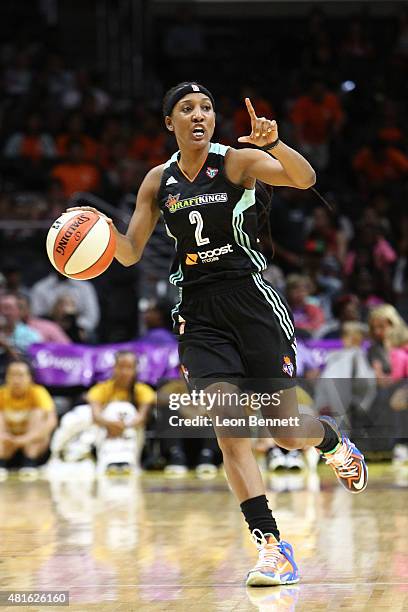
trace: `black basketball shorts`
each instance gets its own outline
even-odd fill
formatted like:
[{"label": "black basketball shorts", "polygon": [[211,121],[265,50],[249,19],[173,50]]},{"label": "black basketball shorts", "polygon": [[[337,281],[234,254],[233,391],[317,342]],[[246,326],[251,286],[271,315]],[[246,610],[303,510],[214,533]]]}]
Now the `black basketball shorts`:
[{"label": "black basketball shorts", "polygon": [[212,284],[203,288],[183,289],[182,300],[175,318],[178,319],[175,330],[178,335],[180,360],[184,374],[191,387],[196,388],[204,388],[206,380],[212,379],[219,381],[241,381],[250,380],[252,388],[254,380],[259,381],[259,386],[269,389],[282,389],[295,386],[296,366],[296,345],[293,318],[285,299],[257,272],[239,279],[226,280]]}]

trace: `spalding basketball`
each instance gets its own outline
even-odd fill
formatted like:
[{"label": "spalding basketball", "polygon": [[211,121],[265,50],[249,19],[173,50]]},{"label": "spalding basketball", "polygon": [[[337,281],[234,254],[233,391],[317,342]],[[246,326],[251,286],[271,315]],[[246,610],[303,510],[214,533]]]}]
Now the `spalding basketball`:
[{"label": "spalding basketball", "polygon": [[91,211],[73,211],[62,214],[52,225],[47,235],[46,246],[48,256],[53,266],[62,274],[73,279],[91,279],[103,273],[109,266],[113,260],[116,244],[116,240],[111,225],[101,216]]}]

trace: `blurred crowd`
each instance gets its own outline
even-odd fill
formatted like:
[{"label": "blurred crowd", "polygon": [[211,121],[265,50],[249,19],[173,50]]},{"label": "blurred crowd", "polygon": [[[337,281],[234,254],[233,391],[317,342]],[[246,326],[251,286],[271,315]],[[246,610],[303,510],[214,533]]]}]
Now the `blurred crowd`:
[{"label": "blurred crowd", "polygon": [[[281,138],[304,154],[317,170],[317,186],[326,203],[312,190],[274,189],[269,231],[264,223],[260,245],[269,263],[264,276],[285,294],[293,312],[299,340],[352,338],[350,349],[371,346],[365,358],[383,389],[408,376],[408,212],[407,81],[408,71],[408,10],[403,7],[382,21],[363,13],[339,22],[317,8],[301,21],[283,20],[271,54],[266,78],[244,70],[238,54],[227,59],[235,83],[228,92],[212,67],[218,56],[225,61],[226,46],[209,37],[209,30],[187,10],[165,24],[157,22],[159,45],[151,59],[149,86],[143,99],[124,98],[104,85],[104,79],[88,68],[71,65],[61,49],[48,47],[41,38],[6,42],[0,45],[0,363],[3,375],[9,362],[24,357],[30,344],[38,342],[74,343],[125,342],[149,330],[140,310],[155,308],[154,299],[174,297],[164,278],[170,250],[163,233],[153,234],[154,253],[149,252],[150,268],[125,269],[117,264],[95,282],[72,281],[55,273],[47,261],[44,246],[47,223],[61,214],[77,191],[85,202],[94,197],[114,208],[109,210],[121,228],[132,211],[139,186],[148,168],[167,160],[176,148],[172,137],[164,130],[159,103],[166,87],[186,78],[206,78],[206,84],[215,93],[218,128],[215,139],[236,147],[238,137],[249,133],[249,119],[242,100],[249,95],[258,115],[277,118]],[[302,376],[318,371],[301,348]],[[252,60],[264,51],[254,46]],[[395,400],[399,398],[405,408],[406,390]],[[287,35],[286,46],[277,44]]]}]

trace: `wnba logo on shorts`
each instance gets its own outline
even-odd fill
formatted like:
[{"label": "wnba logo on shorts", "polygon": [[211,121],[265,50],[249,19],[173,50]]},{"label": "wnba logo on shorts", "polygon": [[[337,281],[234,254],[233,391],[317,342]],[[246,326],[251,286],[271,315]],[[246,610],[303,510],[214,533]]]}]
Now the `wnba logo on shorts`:
[{"label": "wnba logo on shorts", "polygon": [[289,356],[285,355],[283,359],[283,366],[282,368],[283,372],[287,374],[288,376],[293,377],[294,371],[294,365],[293,365]]}]

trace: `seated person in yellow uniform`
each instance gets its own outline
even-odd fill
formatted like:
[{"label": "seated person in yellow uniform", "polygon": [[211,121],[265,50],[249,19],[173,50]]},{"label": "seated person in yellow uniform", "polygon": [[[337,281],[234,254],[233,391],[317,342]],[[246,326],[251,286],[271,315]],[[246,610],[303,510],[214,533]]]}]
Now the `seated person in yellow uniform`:
[{"label": "seated person in yellow uniform", "polygon": [[109,380],[94,385],[88,392],[86,398],[92,409],[93,422],[106,431],[105,443],[98,450],[98,463],[102,471],[110,465],[126,465],[135,466],[140,453],[142,440],[140,436],[134,436],[135,429],[142,433],[150,410],[156,399],[156,395],[152,388],[146,384],[137,381],[136,367],[137,363],[135,354],[129,351],[118,351],[115,356],[115,361],[112,376]]},{"label": "seated person in yellow uniform", "polygon": [[51,435],[57,424],[57,419],[55,407],[53,400],[46,388],[40,385],[34,384],[29,365],[22,360],[15,360],[10,363],[6,369],[5,384],[0,387],[0,466],[2,476],[6,476],[8,467],[34,468],[44,462],[48,452]]}]

